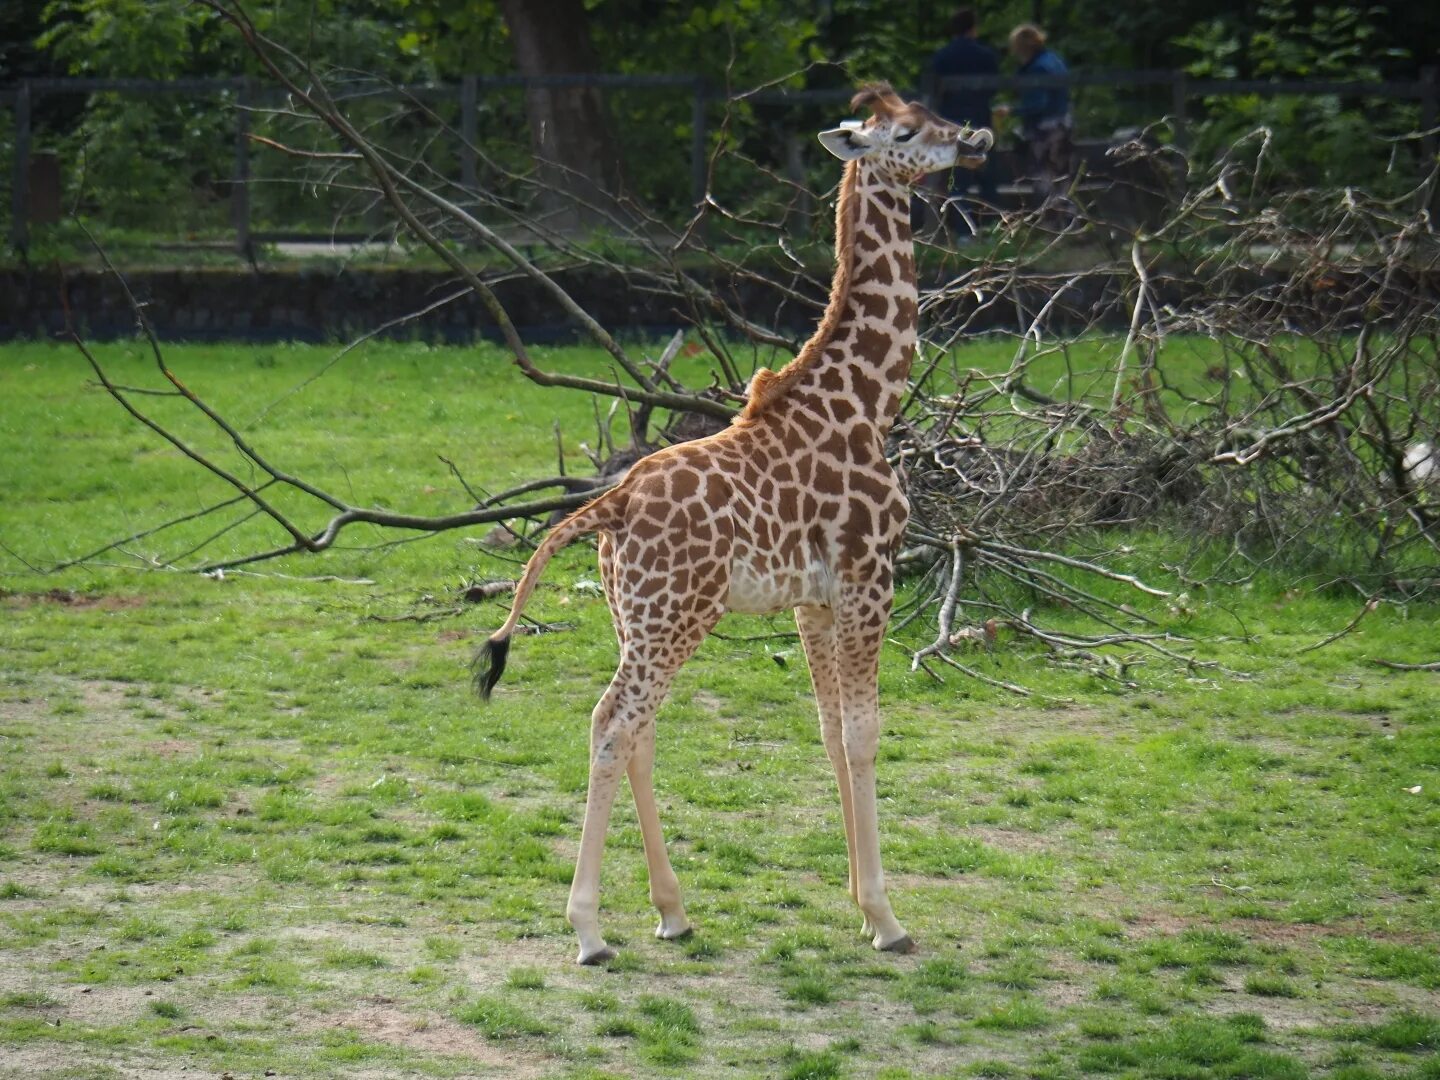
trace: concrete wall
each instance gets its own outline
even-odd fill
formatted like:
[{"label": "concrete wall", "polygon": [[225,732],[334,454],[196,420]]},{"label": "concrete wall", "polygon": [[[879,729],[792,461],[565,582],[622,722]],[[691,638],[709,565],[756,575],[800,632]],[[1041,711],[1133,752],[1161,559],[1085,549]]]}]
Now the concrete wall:
[{"label": "concrete wall", "polygon": [[[376,328],[458,290],[457,278],[446,272],[429,270],[309,269],[247,270],[229,268],[139,271],[125,275],[158,332],[164,339],[337,340]],[[120,283],[101,271],[39,268],[0,270],[0,339],[47,337],[65,329],[65,296],[77,328],[86,338],[101,339],[129,336],[136,325]],[[611,330],[660,331],[686,322],[675,300],[636,289],[619,274],[583,270],[556,276],[594,317]],[[494,286],[516,324],[524,329],[527,340],[567,340],[577,330],[548,295],[526,280],[507,280]],[[498,335],[478,299],[467,297],[392,332],[395,336],[457,341]],[[820,310],[792,303],[753,285],[744,286],[746,308],[801,331],[817,319]]]}]

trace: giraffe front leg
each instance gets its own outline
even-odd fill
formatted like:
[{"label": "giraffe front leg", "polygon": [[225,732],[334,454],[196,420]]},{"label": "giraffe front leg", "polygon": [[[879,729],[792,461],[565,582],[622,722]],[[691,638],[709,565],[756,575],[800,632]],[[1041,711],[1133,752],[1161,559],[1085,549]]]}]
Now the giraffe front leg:
[{"label": "giraffe front leg", "polygon": [[856,836],[858,902],[864,914],[866,926],[872,933],[872,944],[881,951],[913,952],[913,941],[895,917],[889,903],[880,857],[875,782],[875,765],[878,742],[878,716],[868,724],[860,720],[852,726],[848,714],[845,747],[851,783]]},{"label": "giraffe front leg", "polygon": [[666,850],[653,792],[653,770],[655,747],[655,731],[653,720],[637,736],[637,742],[628,766],[628,774],[642,835],[650,883],[650,896],[661,917],[655,934],[660,939],[673,940],[687,936],[692,930],[684,909],[679,884]]},{"label": "giraffe front leg", "polygon": [[[797,607],[795,614],[806,655],[819,713],[823,744],[836,776],[846,840],[848,865],[847,889],[858,906],[858,882],[851,786],[842,737],[843,703],[838,665],[833,610],[821,607]],[[873,939],[874,931],[868,916],[864,916],[861,932],[864,937]]]},{"label": "giraffe front leg", "polygon": [[876,769],[879,729],[878,694],[878,657],[889,607],[887,594],[883,605],[875,602],[847,607],[837,640],[843,703],[843,746],[850,782],[855,838],[858,902],[873,933],[872,943],[878,950],[912,952],[915,944],[892,912],[881,866],[876,793]]}]

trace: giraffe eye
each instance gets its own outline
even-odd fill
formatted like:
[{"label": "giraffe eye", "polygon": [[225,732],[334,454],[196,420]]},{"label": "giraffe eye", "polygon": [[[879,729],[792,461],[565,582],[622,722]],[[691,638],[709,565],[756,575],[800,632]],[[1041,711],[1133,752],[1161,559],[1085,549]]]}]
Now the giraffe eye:
[{"label": "giraffe eye", "polygon": [[901,143],[910,141],[917,133],[916,131],[912,130],[897,135],[895,141]]}]

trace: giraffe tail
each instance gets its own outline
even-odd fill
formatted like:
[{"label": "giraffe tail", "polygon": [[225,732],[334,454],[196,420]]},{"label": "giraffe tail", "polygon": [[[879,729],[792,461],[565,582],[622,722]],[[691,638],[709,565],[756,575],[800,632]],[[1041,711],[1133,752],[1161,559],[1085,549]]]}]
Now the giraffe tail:
[{"label": "giraffe tail", "polygon": [[539,546],[527,563],[521,577],[517,583],[510,613],[504,624],[489,637],[477,651],[472,663],[473,685],[482,700],[489,700],[491,692],[505,670],[510,639],[520,619],[524,607],[533,592],[546,565],[555,554],[581,536],[619,521],[619,491],[612,490],[573,513],[557,525]]}]

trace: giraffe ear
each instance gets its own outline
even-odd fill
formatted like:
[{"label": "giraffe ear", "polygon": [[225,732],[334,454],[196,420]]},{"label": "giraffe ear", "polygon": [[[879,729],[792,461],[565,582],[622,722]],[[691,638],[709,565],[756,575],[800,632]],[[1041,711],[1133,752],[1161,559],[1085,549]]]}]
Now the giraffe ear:
[{"label": "giraffe ear", "polygon": [[846,125],[821,132],[818,136],[819,140],[833,155],[842,160],[849,161],[863,156],[874,147],[869,134],[862,128]]}]

